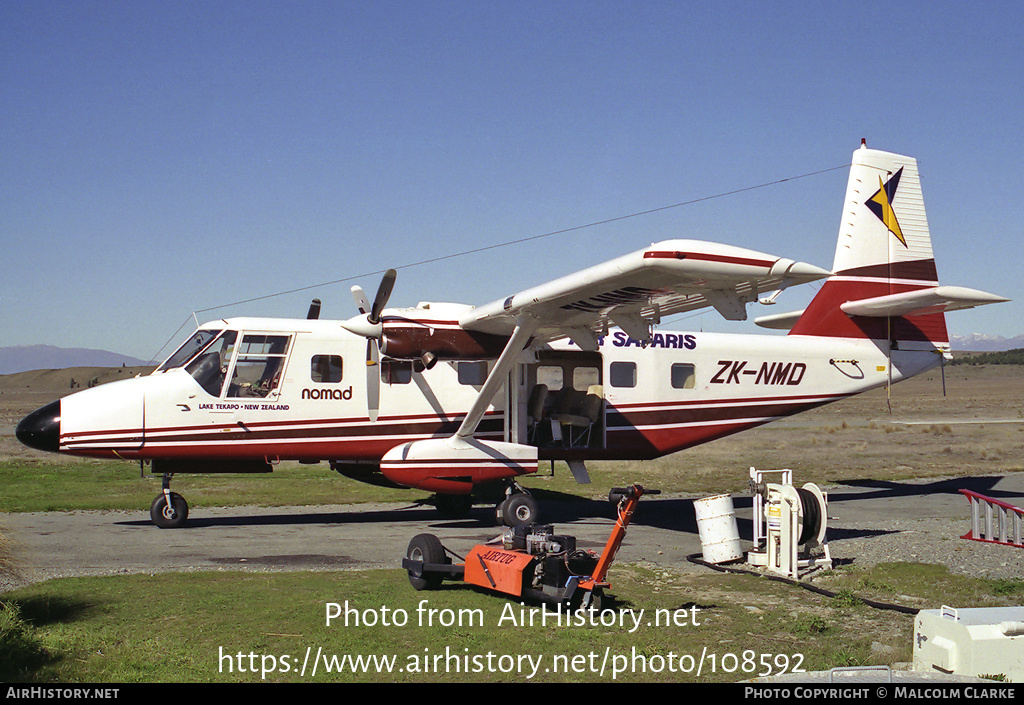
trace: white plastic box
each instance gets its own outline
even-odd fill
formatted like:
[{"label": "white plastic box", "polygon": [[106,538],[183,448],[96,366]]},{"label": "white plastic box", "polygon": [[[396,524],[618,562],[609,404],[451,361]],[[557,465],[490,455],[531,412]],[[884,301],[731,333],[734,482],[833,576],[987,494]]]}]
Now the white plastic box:
[{"label": "white plastic box", "polygon": [[915,671],[973,676],[1002,677],[1011,682],[1024,682],[1024,607],[978,608],[957,609],[944,606],[937,610],[921,610],[915,619],[914,652],[913,666]]}]

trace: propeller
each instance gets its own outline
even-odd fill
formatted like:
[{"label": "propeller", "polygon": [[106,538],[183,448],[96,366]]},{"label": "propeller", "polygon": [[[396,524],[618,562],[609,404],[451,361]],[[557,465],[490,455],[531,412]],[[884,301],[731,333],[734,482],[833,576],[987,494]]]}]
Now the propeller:
[{"label": "propeller", "polygon": [[313,299],[308,310],[307,317],[308,320],[315,320],[319,318],[321,307],[321,300],[317,298],[318,299]]},{"label": "propeller", "polygon": [[379,365],[379,346],[383,333],[381,315],[392,293],[397,276],[396,270],[388,269],[383,276],[372,304],[370,303],[361,287],[353,285],[351,292],[360,314],[342,323],[342,327],[353,333],[367,338],[366,358],[367,380],[367,402],[370,421],[376,421],[379,410],[380,376]]},{"label": "propeller", "polygon": [[392,292],[397,275],[396,269],[389,269],[384,274],[373,302],[371,306],[361,287],[353,286],[350,291],[361,314],[342,323],[342,327],[351,332],[365,337],[379,340],[382,335],[383,329],[380,316],[388,301]]}]

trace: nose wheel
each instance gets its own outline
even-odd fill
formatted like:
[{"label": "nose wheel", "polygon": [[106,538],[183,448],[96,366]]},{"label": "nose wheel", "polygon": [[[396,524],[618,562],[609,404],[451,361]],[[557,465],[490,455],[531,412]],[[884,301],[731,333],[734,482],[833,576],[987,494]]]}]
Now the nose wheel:
[{"label": "nose wheel", "polygon": [[164,475],[162,482],[163,488],[161,493],[155,497],[151,505],[150,514],[152,522],[159,528],[178,528],[184,524],[188,516],[188,504],[180,494],[170,491],[170,475]]}]

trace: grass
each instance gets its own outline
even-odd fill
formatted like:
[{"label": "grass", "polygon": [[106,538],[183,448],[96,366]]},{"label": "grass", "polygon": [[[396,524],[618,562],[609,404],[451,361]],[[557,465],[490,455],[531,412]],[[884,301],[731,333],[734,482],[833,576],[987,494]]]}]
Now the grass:
[{"label": "grass", "polygon": [[[2,461],[0,467],[0,512],[146,509],[160,490],[159,478],[141,477],[139,464],[125,461],[91,461],[62,464],[26,461]],[[271,473],[254,475],[181,475],[174,478],[172,487],[186,496],[191,506],[296,506],[375,501],[415,501],[429,498],[428,493],[381,488],[352,481],[337,474],[325,464],[308,466],[288,462]]]},{"label": "grass", "polygon": [[[19,512],[146,509],[160,489],[159,478],[141,476],[139,464],[127,461],[74,460],[64,463],[23,460],[0,461],[0,512]],[[218,506],[306,506],[368,502],[426,502],[432,498],[429,492],[383,488],[365,484],[341,476],[324,463],[317,465],[282,463],[272,473],[247,475],[232,474],[178,475],[173,479],[172,488],[185,496],[191,507]],[[522,484],[541,496],[605,498],[609,487],[623,484],[623,478],[670,493],[711,491],[704,485],[704,479],[681,472],[665,472],[669,460],[629,463],[594,463],[588,466],[593,482],[591,487],[577,484],[563,463],[556,463],[553,472],[545,462],[537,474],[522,478]],[[741,474],[736,481],[737,488],[746,488],[746,474]]]},{"label": "grass", "polygon": [[[697,682],[732,681],[799,668],[812,672],[840,666],[886,665],[911,659],[913,615],[872,608],[854,599],[831,599],[773,580],[723,573],[681,574],[661,568],[623,564],[612,571],[619,612],[592,623],[541,624],[539,610],[455,582],[435,592],[414,592],[402,571],[258,573],[204,572],[53,580],[5,594],[0,601],[0,680],[38,683],[239,682]],[[866,585],[889,585],[888,591],[908,591],[899,598],[935,607],[947,601],[950,590],[979,606],[1004,604],[1024,586],[1020,581],[987,581],[949,575],[943,567],[888,563],[864,572],[839,570],[831,576],[844,596]],[[320,661],[317,675],[300,672],[308,650],[335,658],[333,670]],[[340,616],[327,621],[328,606],[333,602]],[[341,666],[344,657],[367,659]],[[645,610],[638,626],[631,616]]]},{"label": "grass", "polygon": [[[933,605],[1008,606],[1019,604],[1024,595],[1024,579],[1003,579],[973,578],[948,572],[945,566],[934,564],[906,563],[889,563],[879,565],[865,571],[851,574],[836,571],[838,589],[833,587],[831,579],[821,580],[817,583],[838,593],[840,599],[851,601],[854,596],[885,602],[907,602],[907,597],[912,596],[908,606],[919,607],[924,604]],[[857,575],[854,580],[850,575]]]}]

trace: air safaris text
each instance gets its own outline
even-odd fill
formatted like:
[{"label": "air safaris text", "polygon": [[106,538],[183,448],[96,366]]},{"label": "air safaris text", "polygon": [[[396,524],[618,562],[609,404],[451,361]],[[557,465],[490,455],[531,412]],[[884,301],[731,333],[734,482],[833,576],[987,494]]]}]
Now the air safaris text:
[{"label": "air safaris text", "polygon": [[301,394],[301,398],[305,400],[343,400],[347,401],[352,399],[352,386],[345,389],[317,389],[303,388]]}]

